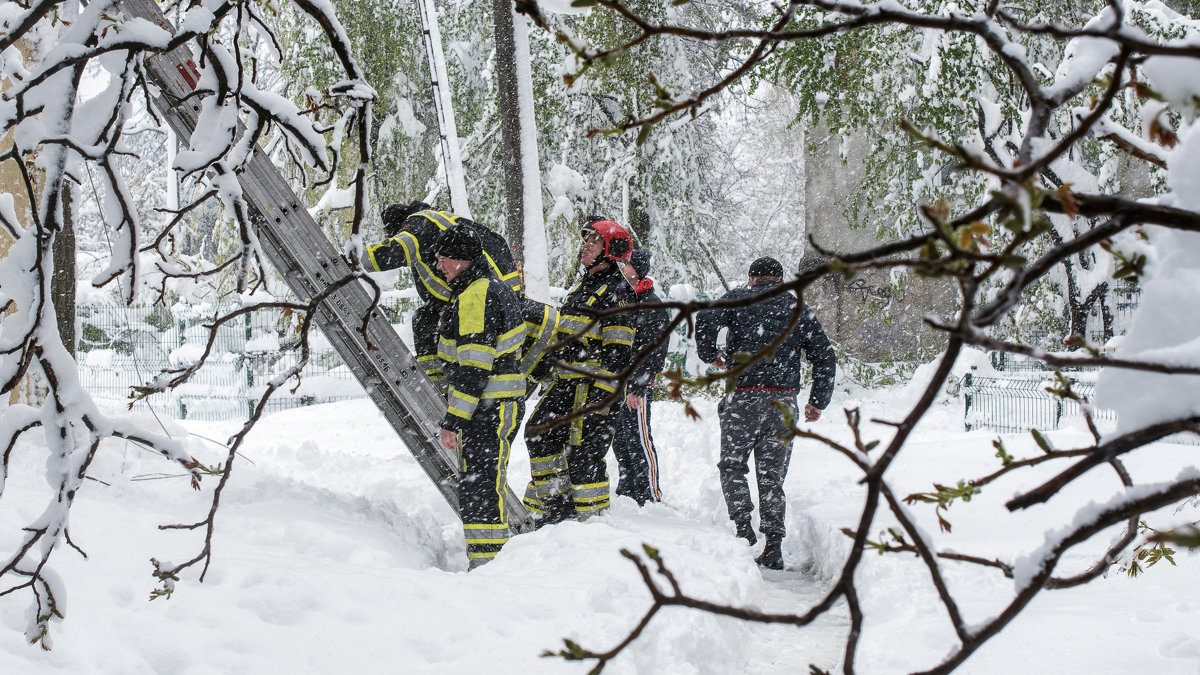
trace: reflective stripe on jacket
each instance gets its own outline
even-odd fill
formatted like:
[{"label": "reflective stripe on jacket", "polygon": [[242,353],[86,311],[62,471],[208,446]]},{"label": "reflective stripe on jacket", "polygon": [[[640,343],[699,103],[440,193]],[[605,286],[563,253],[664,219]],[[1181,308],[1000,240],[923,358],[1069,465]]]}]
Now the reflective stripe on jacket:
[{"label": "reflective stripe on jacket", "polygon": [[612,394],[616,385],[607,379],[625,369],[631,362],[635,332],[633,315],[629,312],[596,318],[597,313],[634,304],[633,294],[614,264],[606,269],[585,276],[570,292],[559,309],[557,342],[580,335],[574,342],[559,349],[553,356],[565,366],[557,368],[555,375],[561,379],[588,378],[601,390]]},{"label": "reflective stripe on jacket", "polygon": [[520,301],[510,287],[496,280],[490,269],[490,264],[481,258],[476,260],[450,283],[452,296],[439,321],[438,355],[445,364],[445,375],[447,384],[448,410],[441,427],[457,431],[469,420],[482,400],[493,399],[523,398],[526,392],[524,375],[519,364],[525,339],[525,324]]},{"label": "reflective stripe on jacket", "polygon": [[485,259],[497,278],[515,291],[520,291],[521,287],[518,271],[507,243],[501,235],[467,218],[446,212],[428,210],[418,212],[406,219],[400,232],[386,241],[366,248],[367,258],[376,270],[387,270],[409,265],[419,295],[423,301],[448,301],[451,294],[450,286],[436,269],[436,255],[432,249],[441,231],[458,224],[472,228],[480,237]]}]

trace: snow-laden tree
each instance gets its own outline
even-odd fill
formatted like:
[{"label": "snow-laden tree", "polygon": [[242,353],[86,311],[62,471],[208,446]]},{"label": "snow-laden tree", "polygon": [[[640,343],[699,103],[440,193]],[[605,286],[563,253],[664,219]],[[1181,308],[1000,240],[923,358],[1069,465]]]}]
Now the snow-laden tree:
[{"label": "snow-laden tree", "polygon": [[[913,202],[975,203],[990,188],[985,174],[956,171],[954,160],[927,146],[912,143],[900,120],[928,133],[959,137],[965,132],[994,162],[1012,162],[1024,136],[1031,104],[1026,90],[983,36],[970,33],[928,31],[919,26],[892,25],[878,30],[839,32],[785,45],[757,76],[792,87],[800,101],[801,115],[811,126],[824,125],[835,137],[865,140],[868,148],[861,185],[841,196],[840,203],[851,223],[877,231],[883,236],[899,236],[921,230],[924,219],[910,208]],[[1042,337],[1047,348],[1058,348],[1069,335],[1084,335],[1089,312],[1102,314],[1104,339],[1112,337],[1112,313],[1107,292],[1113,285],[1110,262],[1089,252],[1063,260],[1060,266],[1028,290],[1036,299],[999,326],[1007,336]],[[1052,188],[1068,184],[1086,193],[1101,190],[1127,197],[1143,198],[1162,190],[1161,152],[1126,145],[1122,135],[1100,128],[1039,170],[1043,181]],[[1030,77],[1047,86],[1072,65],[1075,50],[1063,50],[1053,34],[999,27],[1030,66]],[[1023,23],[1080,25],[1107,5],[1103,0],[1051,3],[1020,0],[1003,4],[1004,13]],[[1122,90],[1107,111],[1107,118],[1120,127],[1135,128],[1154,117],[1161,107],[1133,87]],[[1130,6],[1128,22],[1163,40],[1178,37],[1180,29],[1152,8]],[[1055,213],[1048,221],[1054,227],[1041,242],[1050,246],[1094,225],[1088,218]],[[1080,99],[1055,109],[1046,123],[1046,134],[1054,139],[1071,133]],[[946,15],[959,4],[928,0],[905,5],[929,15]],[[817,28],[822,20],[818,13],[800,11],[796,25]],[[1130,161],[1129,149],[1147,161]],[[1152,134],[1167,129],[1157,125]]]},{"label": "snow-laden tree", "polygon": [[[866,438],[860,424],[870,411],[845,411],[854,443],[843,444],[792,424],[792,434],[824,444],[862,470],[862,507],[858,522],[845,524],[852,545],[822,598],[791,613],[767,613],[692,597],[650,542],[641,553],[625,552],[640,571],[653,599],[645,616],[613,649],[597,652],[569,640],[561,657],[596,661],[598,671],[632,642],[663,607],[680,606],[748,620],[805,627],[830,615],[847,623],[843,672],[857,672],[858,647],[871,638],[872,593],[865,585],[864,557],[872,552],[908,556],[944,613],[950,641],[939,664],[905,664],[924,673],[952,672],[1044,592],[1074,587],[1100,578],[1131,546],[1166,556],[1171,545],[1200,546],[1200,527],[1177,516],[1175,506],[1200,496],[1200,475],[1187,452],[1150,482],[1126,469],[1125,460],[1175,433],[1194,443],[1200,434],[1200,320],[1189,309],[1194,302],[1200,230],[1200,21],[1156,0],[1054,3],[902,0],[799,0],[761,5],[761,21],[714,28],[673,15],[668,21],[620,0],[590,0],[578,4],[627,23],[625,42],[590,43],[578,34],[563,34],[589,73],[653,45],[674,42],[684,51],[718,43],[735,44],[738,58],[717,76],[689,87],[659,78],[638,116],[617,125],[651,144],[657,129],[687,118],[748,74],[787,86],[822,81],[827,85],[797,92],[803,113],[843,131],[868,134],[881,154],[859,199],[862,208],[890,214],[885,230],[892,240],[863,252],[823,250],[830,262],[799,272],[777,292],[802,292],[824,275],[893,269],[945,279],[958,290],[958,310],[950,321],[925,320],[946,335],[948,346],[928,373],[928,382],[903,419],[875,420],[896,430],[879,438]],[[1015,458],[997,438],[995,472],[979,477],[944,476],[928,467],[932,491],[904,496],[893,491],[890,474],[915,428],[949,384],[967,345],[1025,355],[1052,367],[1101,366],[1097,403],[1118,412],[1117,430],[1102,435],[1087,414],[1095,442],[1084,448],[1058,449],[1035,431],[1041,455]],[[932,503],[945,530],[951,526],[945,510],[987,488],[1014,491],[1006,516],[1026,523],[1027,509],[1049,500],[1067,500],[1076,479],[1092,470],[1112,472],[1115,495],[1077,507],[1032,550],[974,553],[965,545],[942,551],[918,525],[910,504]],[[1078,301],[1114,277],[1144,279],[1142,306],[1120,349],[1110,356],[1076,335],[1079,351],[1058,353],[1002,339],[1040,295],[1069,292],[1052,286],[1064,263],[1076,264]],[[972,600],[971,581],[995,575],[1013,580],[1012,597],[980,621],[964,609]],[[1146,199],[1119,193],[1121,177],[1141,171],[1162,194]],[[1049,387],[1055,395],[1088,405],[1061,376]],[[723,378],[728,374],[688,381],[677,375],[676,393]],[[679,320],[714,303],[680,304]],[[1156,521],[1149,531],[1138,526],[1144,517]]]},{"label": "snow-laden tree", "polygon": [[[257,415],[229,442],[223,460],[206,465],[195,458],[204,454],[189,444],[123,416],[105,414],[80,387],[76,365],[59,334],[50,281],[54,274],[52,248],[64,225],[63,193],[85,189],[99,202],[100,225],[112,247],[95,253],[104,261],[86,282],[98,288],[115,287],[125,303],[227,273],[245,305],[213,321],[214,327],[236,316],[265,306],[292,309],[300,319],[297,340],[305,345],[314,305],[255,299],[250,291],[272,288],[257,233],[237,178],[261,145],[282,162],[293,160],[308,184],[337,179],[351,197],[350,239],[356,242],[366,202],[365,180],[371,157],[369,140],[373,93],[356,61],[346,33],[329,4],[304,0],[288,3],[305,23],[306,37],[329,45],[330,66],[303,84],[313,103],[304,110],[276,93],[275,68],[259,68],[260,58],[279,59],[282,51],[275,32],[283,3],[210,0],[174,3],[169,12],[178,29],[142,17],[158,14],[157,3],[138,0],[51,1],[27,0],[0,5],[0,78],[10,82],[0,99],[0,126],[14,143],[1,158],[20,177],[0,198],[0,228],[13,243],[0,263],[0,393],[0,498],[11,454],[22,436],[39,434],[47,468],[46,506],[0,560],[0,595],[29,594],[28,638],[48,648],[50,622],[63,618],[65,583],[54,571],[58,555],[84,551],[70,538],[70,515],[93,459],[120,440],[136,443],[183,469],[197,489],[204,475],[217,479],[208,516],[197,522],[162,527],[196,532],[196,556],[181,562],[155,561],[155,572],[165,596],[185,569],[208,569],[217,507],[238,447]],[[165,212],[164,171],[130,170],[133,159],[162,167],[163,139],[150,97],[197,106],[197,128],[176,156],[173,168],[185,182],[184,198],[176,210]],[[186,236],[198,227],[197,211],[219,205],[219,224],[234,243],[215,260],[201,260]],[[191,58],[178,65],[190,91],[166,91],[147,75],[153,60],[183,45],[191,45]],[[6,395],[27,376],[39,377],[48,391],[44,399],[11,405]],[[198,363],[147,382],[146,395],[187,379]],[[338,175],[341,138],[356,138],[356,153],[347,173]],[[339,112],[329,127],[313,117],[326,106]],[[34,205],[28,217],[18,215],[14,193]],[[271,383],[261,405],[297,368]]]}]

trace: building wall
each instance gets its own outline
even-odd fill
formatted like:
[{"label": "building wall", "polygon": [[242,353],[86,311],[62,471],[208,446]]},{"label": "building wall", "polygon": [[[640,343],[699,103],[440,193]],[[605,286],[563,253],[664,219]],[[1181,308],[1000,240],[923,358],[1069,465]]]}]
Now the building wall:
[{"label": "building wall", "polygon": [[[814,310],[833,342],[851,356],[867,362],[921,358],[944,347],[946,340],[942,334],[925,325],[924,319],[928,314],[946,318],[954,312],[956,296],[953,286],[944,280],[926,279],[910,275],[900,283],[893,283],[889,271],[872,270],[860,273],[850,280],[832,274],[809,288],[804,300]],[[825,249],[840,253],[861,251],[880,245],[873,227],[852,228],[843,213],[864,177],[864,161],[869,149],[865,134],[857,134],[843,141],[821,128],[809,132],[809,146],[806,155],[805,211],[807,235]],[[822,263],[826,259],[809,246],[801,265],[807,268]]]}]

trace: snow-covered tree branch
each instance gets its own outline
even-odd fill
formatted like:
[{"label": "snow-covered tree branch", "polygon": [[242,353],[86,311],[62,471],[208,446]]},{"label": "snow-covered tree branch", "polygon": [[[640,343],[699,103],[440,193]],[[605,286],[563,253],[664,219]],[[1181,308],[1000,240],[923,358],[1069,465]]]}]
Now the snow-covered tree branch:
[{"label": "snow-covered tree branch", "polygon": [[[337,171],[336,151],[331,153],[324,128],[292,102],[259,83],[259,61],[281,58],[274,27],[281,4],[215,0],[174,3],[169,9],[174,26],[163,18],[155,2],[108,0],[95,2],[9,2],[0,11],[0,77],[9,83],[0,99],[0,121],[14,142],[2,159],[19,169],[23,189],[0,197],[0,219],[13,243],[0,264],[0,305],[10,312],[0,323],[0,392],[5,393],[0,430],[4,452],[0,473],[0,497],[11,454],[23,434],[43,433],[50,491],[43,513],[24,528],[23,542],[0,563],[0,596],[28,592],[32,605],[26,636],[50,648],[49,623],[62,618],[65,583],[56,573],[54,563],[65,545],[84,553],[69,537],[70,514],[93,459],[115,439],[127,440],[158,453],[187,472],[197,490],[204,475],[220,476],[207,517],[194,525],[165,527],[206,531],[195,558],[180,564],[154,562],[166,594],[179,573],[197,563],[209,566],[217,507],[241,442],[260,416],[270,395],[297,375],[308,358],[308,337],[314,312],[327,295],[357,276],[349,276],[306,303],[248,301],[247,306],[212,321],[210,331],[244,313],[282,306],[296,313],[300,360],[271,381],[250,420],[228,443],[224,461],[207,466],[195,457],[204,453],[190,443],[103,413],[80,386],[75,361],[60,337],[49,283],[53,274],[51,246],[66,226],[62,195],[72,185],[97,180],[102,218],[112,243],[112,255],[92,283],[95,287],[118,286],[125,303],[136,302],[151,270],[160,285],[158,301],[165,302],[172,286],[235,269],[237,292],[266,289],[270,277],[239,177],[262,144],[269,144],[321,177]],[[199,195],[162,227],[139,216],[139,198],[118,166],[118,158],[134,156],[127,132],[147,115],[161,126],[161,105],[190,105],[198,115],[194,130],[171,168]],[[361,162],[354,172],[353,236],[357,237],[367,206],[366,177],[370,164],[371,107],[375,95],[356,63],[347,37],[329,3],[297,0],[293,8],[338,55],[339,78],[310,86],[348,109],[341,131],[357,131]],[[174,232],[195,227],[194,213],[215,199],[237,243],[224,260],[203,263],[181,254]],[[211,350],[212,340],[198,361],[153,379],[130,396],[141,397],[184,383],[203,363]],[[148,74],[151,64],[181,50],[179,90],[170,91]],[[10,406],[6,396],[26,377],[37,377],[47,392],[44,398]],[[15,201],[33,205],[26,218],[18,214]]]},{"label": "snow-covered tree branch", "polygon": [[[699,110],[706,100],[741,77],[803,91],[801,116],[845,135],[866,134],[872,141],[875,163],[860,195],[896,239],[864,251],[836,251],[811,243],[830,260],[819,268],[800,270],[782,288],[802,294],[819,276],[893,267],[953,281],[959,310],[951,322],[926,319],[949,340],[930,381],[902,420],[880,422],[896,429],[891,437],[864,441],[856,412],[846,415],[857,444],[851,447],[794,426],[793,434],[826,443],[858,466],[865,490],[859,521],[844,531],[854,541],[827,596],[791,614],[770,614],[690,597],[655,550],[647,546],[654,573],[643,557],[628,552],[653,597],[651,607],[626,638],[609,651],[593,652],[572,641],[559,656],[606,665],[639,636],[662,607],[675,605],[760,622],[805,626],[826,613],[848,615],[843,672],[857,672],[860,644],[870,638],[870,613],[860,575],[864,553],[908,554],[929,577],[958,641],[928,673],[950,673],[1021,613],[1040,592],[1083,585],[1103,574],[1138,540],[1139,523],[1150,513],[1200,495],[1200,481],[1187,463],[1168,481],[1141,483],[1122,464],[1128,457],[1173,434],[1198,435],[1195,381],[1200,371],[1196,319],[1182,316],[1200,249],[1200,123],[1200,22],[1161,3],[1117,0],[1049,7],[1042,3],[798,0],[770,8],[740,27],[660,23],[646,18],[637,2],[594,0],[592,12],[610,12],[626,21],[631,33],[617,42],[592,45],[579,35],[559,33],[576,55],[576,76],[604,68],[656,40],[739,43],[741,61],[714,80],[685,89],[653,77],[647,107],[608,131],[634,131],[644,142],[655,125]],[[897,500],[889,471],[947,383],[965,345],[1026,355],[1054,367],[1100,366],[1099,402],[1119,413],[1118,431],[1104,437],[1092,422],[1090,405],[1061,377],[1051,393],[1083,404],[1095,441],[1091,446],[1059,451],[1034,430],[1043,456],[1013,458],[997,440],[1001,469]],[[997,557],[938,549],[901,502],[934,504],[944,530],[950,527],[941,510],[1034,466],[1066,464],[1057,476],[1008,502],[1014,518],[1031,505],[1056,500],[1089,470],[1109,464],[1125,489],[1110,501],[1081,508],[1035,550]],[[1120,349],[1087,341],[1081,321],[1115,280],[1132,278],[1144,284],[1144,306]],[[960,612],[960,592],[944,581],[949,565],[977,565],[981,574],[1003,574],[1017,582],[1012,599],[989,620],[969,626]],[[1070,315],[1068,340],[1054,349],[1010,339],[1015,318],[1045,288],[1062,289],[1056,310]],[[1105,534],[1114,538],[1095,561],[1080,568],[1063,563],[1066,552]],[[1149,176],[1157,194],[1122,194],[1117,169]],[[954,170],[947,185],[931,184],[924,169],[949,162]],[[703,386],[720,377],[677,378],[677,382]],[[1191,541],[1187,527],[1158,541]],[[681,316],[705,307],[681,307]]]}]

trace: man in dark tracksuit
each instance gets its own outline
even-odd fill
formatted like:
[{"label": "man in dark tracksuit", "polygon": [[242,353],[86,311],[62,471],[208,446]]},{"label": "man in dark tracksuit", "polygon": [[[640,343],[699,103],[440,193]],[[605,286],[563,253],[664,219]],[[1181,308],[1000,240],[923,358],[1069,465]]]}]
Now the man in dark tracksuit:
[{"label": "man in dark tracksuit", "polygon": [[458,451],[460,475],[458,497],[470,570],[491,561],[510,537],[504,500],[507,490],[507,467],[511,444],[524,414],[525,376],[518,363],[525,338],[525,326],[520,299],[510,287],[496,279],[473,228],[459,224],[444,231],[437,241],[436,266],[446,277],[449,300],[444,306],[437,328],[438,356],[443,363],[449,407],[441,425],[441,442],[445,448]]},{"label": "man in dark tracksuit", "polygon": [[[573,517],[586,518],[604,511],[610,506],[609,479],[604,461],[616,427],[610,410],[618,404],[613,376],[627,368],[631,361],[634,330],[630,313],[609,315],[592,324],[596,313],[634,303],[634,298],[615,263],[628,259],[632,247],[629,232],[611,220],[597,219],[581,228],[580,264],[587,273],[568,295],[558,311],[556,342],[576,336],[575,340],[543,359],[557,363],[549,385],[526,424],[525,434],[531,462],[531,480],[523,501],[539,525],[556,523]],[[565,422],[555,421],[587,407],[602,405],[602,409]]]},{"label": "man in dark tracksuit", "polygon": [[[735,389],[725,396],[718,407],[722,436],[721,457],[719,467],[723,493],[738,535],[753,544],[757,541],[751,522],[753,506],[746,478],[750,453],[754,454],[760,505],[760,530],[766,537],[765,549],[756,562],[769,569],[783,569],[781,544],[785,533],[785,497],[783,486],[790,460],[791,444],[777,439],[787,431],[777,401],[788,407],[794,420],[798,417],[795,399],[801,384],[801,356],[805,355],[813,367],[813,383],[803,419],[815,422],[831,399],[836,368],[835,352],[813,312],[805,306],[795,327],[771,357],[763,357],[738,376]],[[736,356],[726,365],[726,354],[759,353],[780,335],[793,317],[796,299],[791,293],[783,293],[745,306],[701,312],[697,319],[697,351],[701,359],[722,368],[740,366]],[[782,283],[782,266],[770,257],[756,259],[749,269],[749,287],[729,291],[721,300],[745,299],[769,291]],[[716,338],[721,328],[728,329],[724,353],[717,348]]]},{"label": "man in dark tracksuit", "polygon": [[[657,375],[663,370],[670,342],[663,334],[670,322],[668,312],[662,308],[647,309],[635,311],[636,330],[633,348],[634,360],[641,359],[626,384],[626,396],[623,403],[617,407],[617,424],[612,447],[619,466],[619,479],[616,494],[632,497],[640,505],[661,500],[657,457],[651,432],[651,407],[652,391]],[[661,302],[654,290],[654,280],[647,276],[650,268],[651,254],[647,249],[635,249],[632,254],[630,262],[621,268],[623,276],[634,290],[638,304],[655,304]],[[662,338],[662,344],[654,346]]]},{"label": "man in dark tracksuit", "polygon": [[439,319],[450,297],[449,284],[435,270],[434,246],[441,233],[457,224],[463,225],[476,233],[483,249],[483,258],[497,278],[519,293],[521,288],[519,277],[511,252],[504,238],[482,225],[461,216],[434,210],[427,204],[418,201],[407,205],[393,204],[383,209],[382,218],[387,240],[366,248],[369,263],[379,272],[407,265],[411,268],[415,287],[422,304],[413,314],[414,345],[418,362],[435,384],[444,389],[442,368],[437,356],[436,333]]}]

